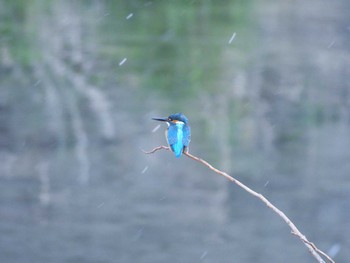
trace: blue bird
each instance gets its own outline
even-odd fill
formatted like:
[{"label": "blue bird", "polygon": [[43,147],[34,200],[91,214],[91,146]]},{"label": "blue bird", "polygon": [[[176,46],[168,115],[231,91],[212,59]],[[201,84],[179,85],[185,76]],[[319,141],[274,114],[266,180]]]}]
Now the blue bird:
[{"label": "blue bird", "polygon": [[166,137],[170,148],[178,159],[181,156],[183,152],[187,152],[190,140],[191,133],[190,128],[187,117],[181,113],[171,114],[168,118],[152,118],[153,120],[165,122],[167,123],[168,127],[166,131]]}]

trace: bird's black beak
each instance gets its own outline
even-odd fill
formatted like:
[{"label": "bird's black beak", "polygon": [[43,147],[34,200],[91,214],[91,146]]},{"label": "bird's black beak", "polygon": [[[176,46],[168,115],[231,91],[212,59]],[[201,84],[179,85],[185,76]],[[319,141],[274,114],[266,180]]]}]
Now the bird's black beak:
[{"label": "bird's black beak", "polygon": [[158,121],[167,122],[168,120],[168,118],[151,118],[154,120]]}]

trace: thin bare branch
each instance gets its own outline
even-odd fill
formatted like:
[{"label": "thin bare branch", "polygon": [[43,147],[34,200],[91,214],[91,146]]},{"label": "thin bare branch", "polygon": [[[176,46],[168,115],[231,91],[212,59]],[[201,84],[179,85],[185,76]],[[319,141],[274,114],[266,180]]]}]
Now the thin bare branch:
[{"label": "thin bare branch", "polygon": [[170,150],[170,148],[166,146],[160,146],[158,147],[157,147],[153,149],[150,151],[143,151],[145,150],[141,149],[145,154],[151,154],[157,151],[162,149],[169,150]]},{"label": "thin bare branch", "polygon": [[321,250],[317,248],[315,244],[309,241],[305,238],[305,236],[300,237],[300,236],[295,233],[296,232],[291,231],[292,234],[297,236],[305,243],[307,243],[315,249],[318,253],[322,255],[326,258],[327,258],[328,261],[332,263],[335,263],[333,259],[331,257]]},{"label": "thin bare branch", "polygon": [[[268,207],[274,211],[277,215],[283,219],[290,228],[292,234],[296,236],[302,241],[309,251],[312,256],[320,263],[325,263],[321,255],[325,257],[330,263],[336,263],[333,259],[325,253],[319,249],[303,235],[291,220],[280,210],[269,201],[261,194],[256,192],[239,181],[226,173],[221,171],[214,167],[206,161],[189,153],[190,152],[184,152],[184,155],[204,165],[216,173],[226,178],[234,183],[243,189],[250,194],[256,197],[262,201]],[[159,146],[148,152],[143,151],[147,154],[150,154],[162,149],[171,150],[166,146]]]}]

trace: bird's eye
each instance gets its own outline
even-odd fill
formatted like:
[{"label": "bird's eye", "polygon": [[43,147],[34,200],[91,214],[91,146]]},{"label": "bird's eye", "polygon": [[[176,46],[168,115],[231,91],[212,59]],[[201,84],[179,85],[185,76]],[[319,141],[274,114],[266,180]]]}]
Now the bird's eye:
[{"label": "bird's eye", "polygon": [[172,121],[172,118],[168,118],[169,121]]}]

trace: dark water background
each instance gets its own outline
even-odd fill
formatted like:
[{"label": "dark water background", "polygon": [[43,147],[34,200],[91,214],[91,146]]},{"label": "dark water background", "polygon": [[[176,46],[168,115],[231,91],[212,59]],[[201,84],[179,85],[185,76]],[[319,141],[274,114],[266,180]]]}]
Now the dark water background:
[{"label": "dark water background", "polygon": [[163,129],[149,118],[182,111],[189,118],[192,129],[191,151],[264,195],[289,216],[305,235],[321,249],[333,256],[337,262],[350,262],[350,3],[346,0],[244,1],[71,1],[18,0],[0,2],[0,262],[315,262],[301,242],[291,234],[286,224],[260,202],[224,179],[185,157],[177,159],[167,151],[145,156],[140,149],[149,149],[165,143]]}]

